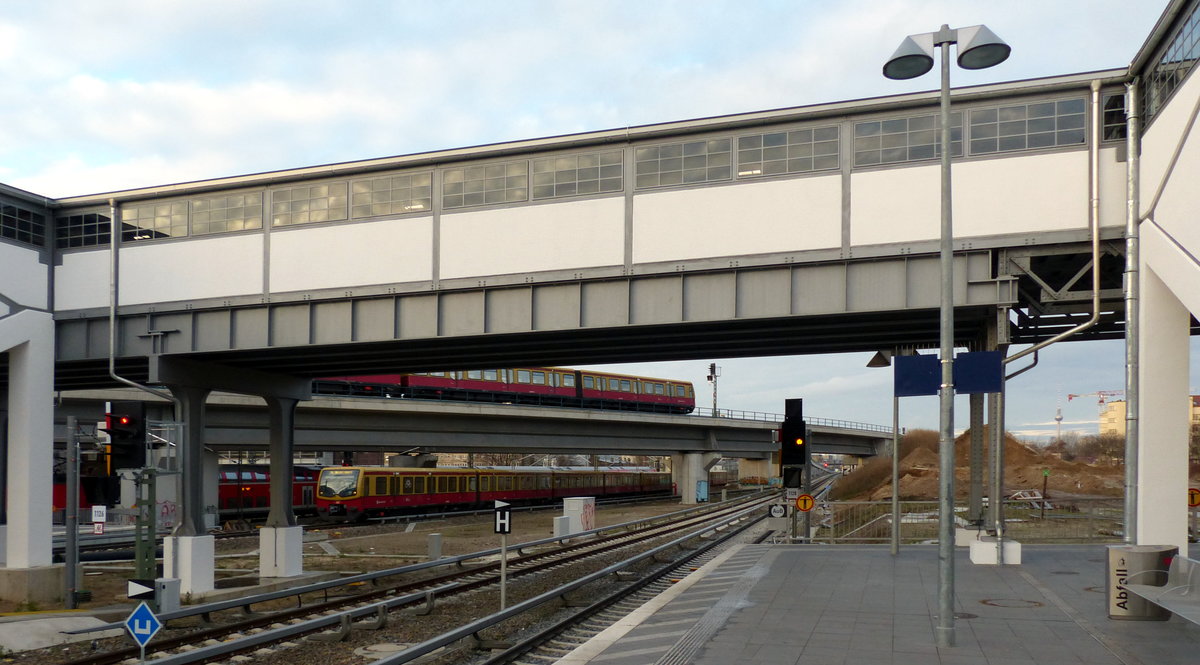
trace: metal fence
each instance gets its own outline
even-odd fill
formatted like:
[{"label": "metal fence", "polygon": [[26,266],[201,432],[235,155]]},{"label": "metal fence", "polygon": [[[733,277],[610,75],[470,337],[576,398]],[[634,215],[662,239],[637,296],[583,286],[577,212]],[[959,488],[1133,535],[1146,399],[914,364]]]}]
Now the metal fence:
[{"label": "metal fence", "polygon": [[[1024,543],[1057,543],[1120,542],[1122,533],[1123,501],[1117,498],[1035,501],[1005,501],[1005,536]],[[892,514],[891,501],[853,502],[831,502],[819,502],[812,518],[812,525],[820,525],[813,536],[815,542],[856,544],[869,543],[887,543],[891,541]],[[938,501],[901,501],[900,506],[900,541],[907,544],[936,542],[938,533]],[[955,506],[958,526],[970,528],[966,506]]]}]

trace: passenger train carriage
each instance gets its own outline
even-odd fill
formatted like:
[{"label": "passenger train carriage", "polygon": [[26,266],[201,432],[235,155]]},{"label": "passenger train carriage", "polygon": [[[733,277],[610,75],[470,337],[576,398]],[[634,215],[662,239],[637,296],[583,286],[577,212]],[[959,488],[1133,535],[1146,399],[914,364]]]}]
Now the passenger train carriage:
[{"label": "passenger train carriage", "polygon": [[522,368],[347,376],[315,379],[313,389],[318,394],[462,400],[591,408],[605,408],[682,414],[693,412],[695,405],[695,394],[691,382],[550,367],[528,367]]},{"label": "passenger train carriage", "polygon": [[433,507],[457,507],[488,504],[495,500],[523,503],[547,502],[559,498],[579,496],[619,496],[672,493],[671,473],[665,472],[597,470],[497,469],[426,469],[395,467],[325,467],[319,476],[316,503],[319,516],[355,520]]}]

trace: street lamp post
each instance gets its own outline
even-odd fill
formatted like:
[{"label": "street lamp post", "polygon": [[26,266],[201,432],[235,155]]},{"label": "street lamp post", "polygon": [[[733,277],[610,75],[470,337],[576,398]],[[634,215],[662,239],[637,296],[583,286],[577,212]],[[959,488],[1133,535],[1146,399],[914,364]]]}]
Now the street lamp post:
[{"label": "street lamp post", "polygon": [[883,67],[883,74],[888,78],[900,80],[918,77],[932,70],[934,46],[941,47],[941,84],[940,88],[941,216],[940,255],[941,282],[940,319],[940,357],[941,369],[939,433],[939,540],[938,623],[935,632],[937,646],[954,646],[954,452],[953,429],[954,394],[953,379],[954,319],[953,306],[953,251],[951,181],[951,144],[949,50],[951,44],[959,44],[957,63],[965,69],[981,69],[993,66],[1007,59],[1011,48],[983,25],[955,29],[943,24],[938,32],[909,35]]}]

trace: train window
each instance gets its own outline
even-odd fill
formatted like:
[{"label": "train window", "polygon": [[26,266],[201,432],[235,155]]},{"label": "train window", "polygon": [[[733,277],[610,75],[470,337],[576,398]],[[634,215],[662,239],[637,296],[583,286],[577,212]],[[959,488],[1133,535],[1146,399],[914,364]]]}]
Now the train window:
[{"label": "train window", "polygon": [[641,382],[636,380],[632,382],[633,392],[639,394],[644,392]]},{"label": "train window", "polygon": [[481,370],[468,370],[466,373],[466,378],[473,380],[479,380],[483,378],[483,374]]},{"label": "train window", "polygon": [[500,491],[512,491],[513,481],[512,476],[501,476],[497,478],[497,489]]},{"label": "train window", "polygon": [[477,478],[474,476],[467,476],[467,491],[473,492],[477,490]]},{"label": "train window", "polygon": [[378,477],[375,479],[373,495],[386,495],[388,492],[388,477]]},{"label": "train window", "polygon": [[427,492],[426,485],[426,477],[413,477],[413,492],[419,494],[423,494]]},{"label": "train window", "polygon": [[531,379],[531,374],[529,370],[517,370],[516,374],[518,383],[530,383]]},{"label": "train window", "polygon": [[495,381],[499,380],[499,370],[491,369],[493,370],[483,370],[483,379],[491,381]]},{"label": "train window", "polygon": [[538,489],[549,489],[550,485],[550,477],[545,475],[537,476],[537,481]]},{"label": "train window", "polygon": [[559,374],[551,371],[548,375],[549,377],[550,385],[557,387],[561,383]]},{"label": "train window", "polygon": [[654,394],[660,396],[664,395],[664,385],[660,383],[654,383]]},{"label": "train window", "polygon": [[620,392],[631,392],[632,390],[631,382],[628,380],[620,380]]},{"label": "train window", "polygon": [[573,374],[567,373],[562,375],[562,385],[566,387],[573,387],[576,385],[575,380],[575,375]]},{"label": "train window", "polygon": [[530,490],[534,489],[535,485],[534,477],[529,475],[520,477],[520,484],[522,490]]},{"label": "train window", "polygon": [[490,477],[486,476],[480,476],[480,491],[490,491],[491,482],[490,481]]},{"label": "train window", "polygon": [[402,490],[404,494],[410,494],[414,493],[414,477],[408,476],[403,478],[403,490]]},{"label": "train window", "polygon": [[439,377],[443,377],[447,374],[444,372],[430,372],[429,371],[428,376]]},{"label": "train window", "polygon": [[436,479],[436,492],[441,493],[447,492],[449,477],[441,476]]},{"label": "train window", "polygon": [[590,376],[583,376],[583,387],[587,389],[592,389],[595,387],[594,382],[594,377]]},{"label": "train window", "polygon": [[533,371],[532,374],[532,383],[535,385],[546,385],[546,377],[545,372],[539,371]]},{"label": "train window", "polygon": [[686,387],[682,386],[676,386],[675,389],[677,397],[686,397]]},{"label": "train window", "polygon": [[390,480],[390,494],[394,496],[395,495],[401,495],[401,478],[394,476]]}]

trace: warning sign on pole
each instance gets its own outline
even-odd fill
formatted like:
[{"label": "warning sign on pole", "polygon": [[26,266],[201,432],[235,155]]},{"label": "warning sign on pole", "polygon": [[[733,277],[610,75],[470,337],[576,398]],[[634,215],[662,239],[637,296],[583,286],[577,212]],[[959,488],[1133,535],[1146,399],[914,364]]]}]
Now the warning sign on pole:
[{"label": "warning sign on pole", "polygon": [[813,496],[809,494],[801,494],[796,500],[796,509],[802,512],[808,512],[815,506],[815,500]]},{"label": "warning sign on pole", "polygon": [[1188,506],[1193,508],[1200,507],[1200,489],[1194,488],[1189,488],[1188,493]]}]

